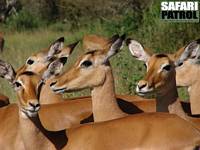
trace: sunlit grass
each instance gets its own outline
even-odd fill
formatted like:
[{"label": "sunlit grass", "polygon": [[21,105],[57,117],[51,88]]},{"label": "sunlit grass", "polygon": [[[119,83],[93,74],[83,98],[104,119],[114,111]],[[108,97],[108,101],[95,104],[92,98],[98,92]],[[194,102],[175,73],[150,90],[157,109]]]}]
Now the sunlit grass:
[{"label": "sunlit grass", "polygon": [[[34,31],[12,32],[6,32],[5,37],[6,43],[4,52],[0,54],[0,58],[8,62],[13,65],[15,69],[16,69],[23,65],[28,57],[33,54],[40,50],[49,46],[51,42],[55,41],[58,37],[65,36],[65,44],[69,44],[82,39],[83,35],[88,34],[99,34],[105,36],[109,36],[112,34],[105,31],[102,27],[98,25],[97,28],[91,29],[82,29],[75,31],[63,31],[51,30],[51,28],[43,29],[39,29]],[[143,63],[138,61],[131,57],[130,53],[126,46],[122,51],[111,59],[111,62],[115,79],[116,91],[119,94],[135,94],[135,88],[136,84],[143,76],[145,72],[145,68],[143,67]],[[15,92],[8,83],[4,79],[0,79],[0,91],[11,99],[12,102],[15,102],[16,100]],[[81,48],[81,42],[71,56],[67,65],[66,68],[69,68],[75,61],[84,51]],[[86,95],[90,94],[89,90],[83,90],[85,91],[70,93],[65,95],[65,97],[73,97]],[[180,96],[184,99],[188,99],[187,97],[186,90],[179,90]],[[146,39],[142,40],[147,44],[145,46],[150,48],[155,47]],[[166,43],[163,47],[164,50],[172,48]],[[137,35],[134,35],[134,38],[137,39]],[[141,38],[139,35],[138,37],[140,40]],[[176,43],[172,44],[175,45]]]}]

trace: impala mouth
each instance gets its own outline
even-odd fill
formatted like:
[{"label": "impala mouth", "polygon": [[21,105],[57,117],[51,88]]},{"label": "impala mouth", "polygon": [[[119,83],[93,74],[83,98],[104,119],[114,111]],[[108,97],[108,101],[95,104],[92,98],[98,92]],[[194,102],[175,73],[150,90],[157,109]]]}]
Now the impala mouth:
[{"label": "impala mouth", "polygon": [[145,95],[153,93],[153,88],[145,89],[147,88],[143,89],[139,89],[137,85],[136,89],[136,93],[137,91],[138,95],[142,96],[146,96]]},{"label": "impala mouth", "polygon": [[41,107],[34,107],[36,108],[31,107],[29,108],[21,108],[21,110],[26,116],[31,117],[35,117],[37,115],[40,108]]},{"label": "impala mouth", "polygon": [[65,88],[52,88],[53,92],[58,93],[56,94],[63,93],[64,93],[68,90]]},{"label": "impala mouth", "polygon": [[52,91],[58,94],[62,93],[60,94],[73,92],[79,91],[85,88],[77,89],[71,89],[64,87],[66,88],[57,88],[53,87],[50,89],[54,90]]}]

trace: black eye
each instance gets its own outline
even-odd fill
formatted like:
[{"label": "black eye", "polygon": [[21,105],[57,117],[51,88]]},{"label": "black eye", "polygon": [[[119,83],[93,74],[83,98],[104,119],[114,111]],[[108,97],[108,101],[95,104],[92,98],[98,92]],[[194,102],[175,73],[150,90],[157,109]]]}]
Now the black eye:
[{"label": "black eye", "polygon": [[22,86],[21,83],[20,83],[16,81],[15,84],[15,85],[17,88]]},{"label": "black eye", "polygon": [[167,65],[163,67],[163,70],[170,71],[171,67],[171,65]]},{"label": "black eye", "polygon": [[183,62],[182,62],[178,64],[178,66],[182,66],[183,64]]},{"label": "black eye", "polygon": [[34,60],[30,59],[28,59],[27,62],[27,64],[32,65],[34,62]]},{"label": "black eye", "polygon": [[92,65],[92,62],[90,61],[84,61],[81,65],[81,67],[88,67]]}]

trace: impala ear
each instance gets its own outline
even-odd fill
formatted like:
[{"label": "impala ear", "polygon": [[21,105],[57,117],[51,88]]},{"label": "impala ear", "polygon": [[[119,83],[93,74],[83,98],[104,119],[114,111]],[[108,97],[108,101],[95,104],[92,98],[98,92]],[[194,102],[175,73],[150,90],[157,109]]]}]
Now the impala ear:
[{"label": "impala ear", "polygon": [[43,74],[42,78],[43,80],[47,80],[49,78],[53,76],[56,76],[60,74],[61,73],[65,63],[66,63],[67,59],[67,57],[64,57],[57,59],[52,62],[48,67],[48,68]]},{"label": "impala ear", "polygon": [[123,45],[123,41],[124,41],[126,36],[124,33],[123,35],[116,39],[112,45],[111,45],[110,49],[106,52],[106,56],[104,60],[104,63],[108,61],[109,59],[110,58],[114,55],[121,49]]},{"label": "impala ear", "polygon": [[149,57],[150,59],[151,54],[147,52],[141,44],[137,41],[133,40],[129,38],[129,39],[126,40],[126,43],[128,47],[130,52],[131,52],[132,56],[141,61],[145,61],[144,62],[148,61]]},{"label": "impala ear", "polygon": [[70,53],[72,53],[72,52],[76,46],[77,46],[80,41],[77,41],[77,42],[70,44],[66,47],[69,47],[71,49]]},{"label": "impala ear", "polygon": [[1,60],[0,61],[0,77],[4,78],[9,81],[9,83],[13,84],[14,79],[15,81],[16,74],[15,70],[13,68],[10,64],[5,62]]},{"label": "impala ear", "polygon": [[120,38],[119,34],[117,34],[113,35],[110,39],[109,37],[109,43],[113,43],[114,42],[119,38]]},{"label": "impala ear", "polygon": [[74,48],[78,45],[79,41],[76,42],[71,44],[70,44],[61,50],[62,51],[58,54],[57,58],[65,57],[69,57],[69,55],[73,52]]},{"label": "impala ear", "polygon": [[49,50],[47,56],[47,60],[49,60],[57,54],[60,53],[63,48],[64,42],[64,37],[61,37],[58,39],[50,45]]},{"label": "impala ear", "polygon": [[183,52],[179,58],[175,63],[176,66],[180,66],[185,61],[188,59],[191,59],[193,63],[198,64],[200,64],[200,39],[196,40],[190,43],[185,47]]}]

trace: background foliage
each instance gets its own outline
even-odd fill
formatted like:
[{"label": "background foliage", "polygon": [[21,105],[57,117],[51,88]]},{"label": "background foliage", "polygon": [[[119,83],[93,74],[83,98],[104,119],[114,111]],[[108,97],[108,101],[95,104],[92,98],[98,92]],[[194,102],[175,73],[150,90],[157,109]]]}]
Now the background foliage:
[{"label": "background foliage", "polygon": [[[155,52],[173,52],[180,48],[190,41],[199,38],[200,28],[200,23],[184,23],[168,22],[160,20],[160,4],[161,0],[83,0],[22,0],[17,0],[17,13],[10,15],[5,22],[0,24],[0,32],[4,33],[6,42],[5,51],[0,56],[0,58],[9,62],[16,68],[20,67],[31,54],[38,51],[43,48],[48,46],[52,41],[61,36],[65,36],[67,43],[73,42],[82,38],[86,34],[97,34],[105,36],[111,36],[117,33],[121,34],[125,33],[130,37],[140,41],[142,44]],[[142,63],[137,61],[131,57],[127,47],[124,50],[114,57],[111,61],[115,76],[116,92],[122,94],[134,94],[136,82],[141,79],[145,71]],[[6,81],[0,79],[0,91],[14,99],[15,95],[13,91]],[[70,59],[70,61],[67,67],[74,62],[78,55],[82,52],[81,43]],[[88,90],[82,92],[67,94],[70,96],[89,95]],[[180,95],[185,99],[187,99],[185,90],[184,89],[180,91]],[[0,0],[0,4],[3,5],[4,0]]]}]

